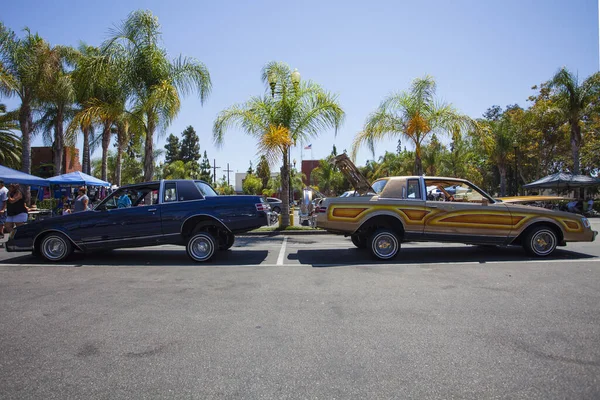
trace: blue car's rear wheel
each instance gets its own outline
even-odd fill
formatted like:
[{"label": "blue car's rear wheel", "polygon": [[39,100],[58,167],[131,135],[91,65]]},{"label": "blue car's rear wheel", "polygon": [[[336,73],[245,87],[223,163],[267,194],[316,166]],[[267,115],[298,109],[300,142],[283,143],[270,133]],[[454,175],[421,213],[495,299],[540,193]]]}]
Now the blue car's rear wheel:
[{"label": "blue car's rear wheel", "polygon": [[56,232],[52,232],[42,238],[39,247],[39,254],[48,261],[55,262],[63,261],[65,259],[71,254],[73,249],[70,240],[63,234]]},{"label": "blue car's rear wheel", "polygon": [[210,233],[206,232],[197,232],[192,235],[189,240],[187,244],[186,249],[188,256],[193,260],[197,262],[202,262],[210,260],[213,256],[215,252],[216,248],[216,242],[214,238]]}]

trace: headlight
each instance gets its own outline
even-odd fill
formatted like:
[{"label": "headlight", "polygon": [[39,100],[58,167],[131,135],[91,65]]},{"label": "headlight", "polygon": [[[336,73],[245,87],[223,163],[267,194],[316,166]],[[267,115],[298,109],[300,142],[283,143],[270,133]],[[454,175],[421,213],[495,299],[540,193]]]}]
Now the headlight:
[{"label": "headlight", "polygon": [[585,228],[590,228],[590,223],[588,219],[584,217],[582,217],[581,220]]}]

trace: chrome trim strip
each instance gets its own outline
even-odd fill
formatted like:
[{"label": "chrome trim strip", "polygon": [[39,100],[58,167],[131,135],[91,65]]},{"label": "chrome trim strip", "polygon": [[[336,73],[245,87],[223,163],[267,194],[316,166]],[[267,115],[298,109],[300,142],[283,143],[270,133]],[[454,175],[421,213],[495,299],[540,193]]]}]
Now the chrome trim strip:
[{"label": "chrome trim strip", "polygon": [[177,235],[181,235],[181,233],[172,233],[174,234],[160,235],[151,235],[147,236],[131,237],[115,239],[109,239],[101,240],[103,239],[97,240],[84,242],[81,244],[91,244],[101,242],[113,242],[117,241],[134,240],[143,239],[158,238]]},{"label": "chrome trim strip", "polygon": [[35,244],[37,239],[41,234],[51,232],[58,232],[65,235],[71,242],[79,251],[83,251],[82,250],[78,244],[66,233],[60,230],[56,229],[48,229],[39,233],[34,237],[33,242],[33,247],[35,247]]}]

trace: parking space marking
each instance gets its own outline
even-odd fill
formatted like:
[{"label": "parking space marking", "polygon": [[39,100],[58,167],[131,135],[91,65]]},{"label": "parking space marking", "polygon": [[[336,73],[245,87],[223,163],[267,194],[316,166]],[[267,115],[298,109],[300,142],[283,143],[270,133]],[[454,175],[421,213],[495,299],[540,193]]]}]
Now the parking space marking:
[{"label": "parking space marking", "polygon": [[284,261],[286,246],[287,240],[287,236],[284,236],[278,257],[277,261],[277,265],[282,266]]}]

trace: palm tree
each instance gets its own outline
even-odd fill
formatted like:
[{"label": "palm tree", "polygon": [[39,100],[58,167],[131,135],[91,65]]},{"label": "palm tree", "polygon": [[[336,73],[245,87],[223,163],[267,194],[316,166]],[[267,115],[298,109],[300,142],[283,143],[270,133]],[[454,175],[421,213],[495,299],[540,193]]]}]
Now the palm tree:
[{"label": "palm tree", "polygon": [[50,47],[38,34],[32,34],[27,28],[25,37],[21,39],[17,38],[14,32],[0,22],[0,86],[5,94],[19,97],[21,103],[18,117],[20,130],[22,134],[22,142],[21,171],[31,174],[31,136],[34,130],[33,109],[39,98],[40,83],[52,77],[53,69],[48,67],[48,54]]},{"label": "palm tree", "polygon": [[181,96],[196,91],[199,95],[201,102],[205,101],[211,89],[211,81],[209,73],[205,65],[195,59],[182,57],[169,61],[165,50],[158,45],[161,38],[159,20],[149,11],[138,10],[130,14],[126,20],[114,30],[112,36],[103,46],[103,52],[122,66],[122,73],[128,87],[132,90],[131,99],[134,105],[132,112],[143,114],[145,139],[144,180],[152,180],[154,173],[153,143],[155,131],[159,128],[168,126],[179,112]]},{"label": "palm tree", "polygon": [[600,97],[600,72],[595,73],[586,79],[580,84],[577,76],[564,67],[562,67],[549,82],[549,87],[554,90],[557,105],[562,112],[564,119],[568,122],[570,129],[570,135],[571,149],[573,161],[573,174],[580,174],[580,152],[582,145],[582,125],[585,125],[584,120],[585,117],[593,107],[597,107],[598,101]]},{"label": "palm tree", "polygon": [[0,164],[12,168],[19,168],[21,159],[21,142],[19,137],[12,132],[19,129],[17,120],[17,112],[6,112],[6,107],[4,104],[0,104]]},{"label": "palm tree", "polygon": [[239,126],[248,134],[258,139],[260,155],[264,155],[271,166],[276,159],[282,159],[283,163],[280,174],[282,194],[282,227],[289,227],[289,197],[290,169],[288,157],[291,146],[298,142],[303,143],[319,135],[324,130],[339,127],[344,120],[344,113],[335,96],[327,92],[314,82],[300,82],[300,75],[296,71],[292,72],[287,64],[279,62],[270,62],[263,68],[262,79],[268,93],[261,97],[253,97],[243,104],[234,105],[222,111],[214,122],[213,135],[218,146],[223,144],[225,131],[232,126]]},{"label": "palm tree", "polygon": [[332,155],[319,161],[319,166],[313,169],[311,173],[311,179],[321,192],[326,195],[336,195],[335,191],[341,186],[343,180],[343,176],[332,163],[333,157]]},{"label": "palm tree", "polygon": [[392,95],[386,98],[375,112],[368,116],[362,132],[358,133],[354,139],[352,153],[354,159],[361,145],[366,144],[374,155],[374,146],[376,142],[385,138],[402,136],[412,141],[415,146],[415,155],[414,174],[423,175],[423,168],[421,158],[421,146],[430,134],[437,132],[444,133],[452,130],[457,126],[464,128],[473,125],[473,121],[468,117],[459,113],[449,104],[442,102],[436,101],[436,83],[432,77],[428,76],[414,80],[409,91]]},{"label": "palm tree", "polygon": [[[67,136],[64,127],[65,122],[73,117],[74,113],[73,105],[75,100],[75,91],[71,74],[66,68],[66,63],[70,62],[73,56],[73,49],[61,46],[55,46],[46,50],[46,59],[47,67],[53,71],[51,76],[40,84],[39,97],[43,114],[42,120],[52,123],[52,128],[54,135],[52,140],[54,164],[54,170],[56,174],[64,173],[63,168],[63,157],[65,145],[74,145],[77,136]],[[49,141],[48,130],[44,132],[46,141]]]}]

